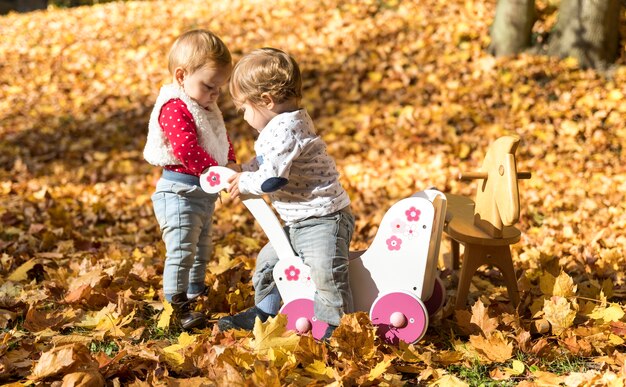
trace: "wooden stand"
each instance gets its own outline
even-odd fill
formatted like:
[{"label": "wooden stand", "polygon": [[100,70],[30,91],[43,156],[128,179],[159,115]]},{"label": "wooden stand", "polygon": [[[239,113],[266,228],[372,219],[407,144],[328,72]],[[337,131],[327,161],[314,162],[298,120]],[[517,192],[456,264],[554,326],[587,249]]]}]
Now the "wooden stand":
[{"label": "wooden stand", "polygon": [[477,180],[477,190],[475,202],[466,197],[446,193],[448,221],[444,227],[444,232],[451,238],[452,248],[452,257],[454,269],[459,269],[459,245],[464,244],[464,256],[457,293],[455,309],[465,308],[471,280],[477,269],[483,265],[495,266],[501,271],[512,303],[516,307],[519,302],[519,293],[509,246],[519,241],[521,233],[514,225],[519,220],[519,197],[517,179],[529,179],[532,175],[527,172],[517,172],[514,154],[519,143],[519,136],[505,136],[496,140],[489,148],[480,171],[459,176],[460,180]]}]

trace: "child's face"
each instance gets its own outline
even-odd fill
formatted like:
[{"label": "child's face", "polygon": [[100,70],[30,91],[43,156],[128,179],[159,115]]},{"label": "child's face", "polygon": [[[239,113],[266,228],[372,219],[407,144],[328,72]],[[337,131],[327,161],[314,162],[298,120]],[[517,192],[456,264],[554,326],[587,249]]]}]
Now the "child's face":
[{"label": "child's face", "polygon": [[194,100],[205,109],[210,110],[210,106],[217,100],[220,94],[220,90],[227,82],[232,70],[232,66],[223,66],[218,68],[204,67],[191,74],[183,73],[182,78],[182,86],[187,95]]},{"label": "child's face", "polygon": [[264,128],[275,115],[268,109],[264,107],[260,106],[256,106],[246,102],[239,107],[244,111],[244,120],[251,126],[259,132]]}]

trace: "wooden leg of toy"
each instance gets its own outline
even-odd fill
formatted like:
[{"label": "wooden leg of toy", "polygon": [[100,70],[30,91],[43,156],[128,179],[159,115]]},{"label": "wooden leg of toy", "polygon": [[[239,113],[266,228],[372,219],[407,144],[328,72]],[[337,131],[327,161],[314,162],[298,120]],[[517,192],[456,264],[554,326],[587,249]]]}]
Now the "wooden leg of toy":
[{"label": "wooden leg of toy", "polygon": [[509,296],[510,301],[516,309],[519,304],[520,300],[518,287],[510,250],[509,246],[502,246],[497,249],[497,253],[493,255],[494,259],[493,265],[499,268],[503,277]]},{"label": "wooden leg of toy", "polygon": [[509,246],[483,246],[468,244],[465,247],[463,263],[460,276],[455,306],[456,310],[465,308],[470,285],[474,274],[479,267],[486,264],[494,266],[498,268],[502,274],[512,304],[515,308],[519,303],[519,293],[511,255]]},{"label": "wooden leg of toy", "polygon": [[451,238],[450,237],[451,249],[451,256],[452,260],[453,270],[458,270],[460,266],[460,249],[459,242]]},{"label": "wooden leg of toy", "polygon": [[465,245],[463,262],[456,295],[455,309],[464,309],[466,305],[470,285],[474,274],[479,267],[486,263],[480,258],[484,256],[482,246],[467,244]]}]

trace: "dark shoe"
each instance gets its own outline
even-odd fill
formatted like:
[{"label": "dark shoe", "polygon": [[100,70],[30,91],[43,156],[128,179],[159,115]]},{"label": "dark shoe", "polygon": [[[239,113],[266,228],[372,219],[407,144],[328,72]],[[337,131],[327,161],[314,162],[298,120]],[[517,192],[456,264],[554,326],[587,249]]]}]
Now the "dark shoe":
[{"label": "dark shoe", "polygon": [[328,342],[330,339],[333,333],[337,328],[337,326],[329,324],[324,334],[320,339],[320,341],[324,342]]},{"label": "dark shoe", "polygon": [[270,317],[274,317],[276,316],[264,312],[255,306],[250,308],[231,316],[227,316],[219,319],[217,323],[220,331],[224,331],[232,329],[242,329],[252,331],[254,327],[257,316],[263,323]]},{"label": "dark shoe", "polygon": [[187,295],[184,293],[179,293],[172,296],[171,304],[174,310],[173,317],[180,326],[185,330],[189,330],[195,328],[200,328],[205,325],[206,319],[203,313],[197,312],[192,309],[193,302],[187,299]]}]

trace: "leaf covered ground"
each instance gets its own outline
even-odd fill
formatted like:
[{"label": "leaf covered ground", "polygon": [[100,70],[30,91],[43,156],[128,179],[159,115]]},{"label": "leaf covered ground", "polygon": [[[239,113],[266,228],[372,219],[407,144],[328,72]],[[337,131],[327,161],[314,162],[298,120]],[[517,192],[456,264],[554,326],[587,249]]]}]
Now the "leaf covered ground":
[{"label": "leaf covered ground", "polygon": [[[404,384],[622,386],[626,377],[625,273],[626,259],[626,54],[623,50],[611,78],[578,68],[574,61],[526,55],[497,59],[485,54],[496,0],[344,1],[277,1],[269,8],[265,1],[183,1],[117,3],[0,17],[0,363],[0,382],[45,385],[57,383],[127,385],[400,385]],[[450,301],[431,323],[426,337],[416,345],[387,346],[379,342],[365,314],[347,315],[328,346],[286,331],[281,317],[252,331],[220,333],[212,327],[184,334],[167,325],[161,290],[163,247],[149,198],[160,173],[141,158],[149,113],[160,85],[168,80],[165,57],[172,40],[183,31],[201,26],[219,33],[236,58],[256,47],[272,46],[287,50],[298,59],[304,74],[304,102],[337,162],[358,220],[352,249],[367,248],[383,215],[394,202],[432,185],[445,192],[473,195],[473,185],[455,180],[459,172],[477,169],[491,140],[512,132],[523,138],[517,154],[519,169],[532,171],[533,179],[520,182],[522,240],[511,248],[523,301],[515,312],[496,271],[484,267],[473,280],[468,309],[455,314],[452,308],[458,274],[449,269],[448,243],[443,244],[442,270]],[[224,199],[215,212],[215,252],[207,278],[212,292],[197,305],[213,320],[253,304],[250,278],[256,254],[267,239],[241,204]],[[251,157],[253,134],[225,94],[220,103],[240,160]],[[542,41],[556,19],[555,1],[538,1],[539,18],[534,37]]]}]

